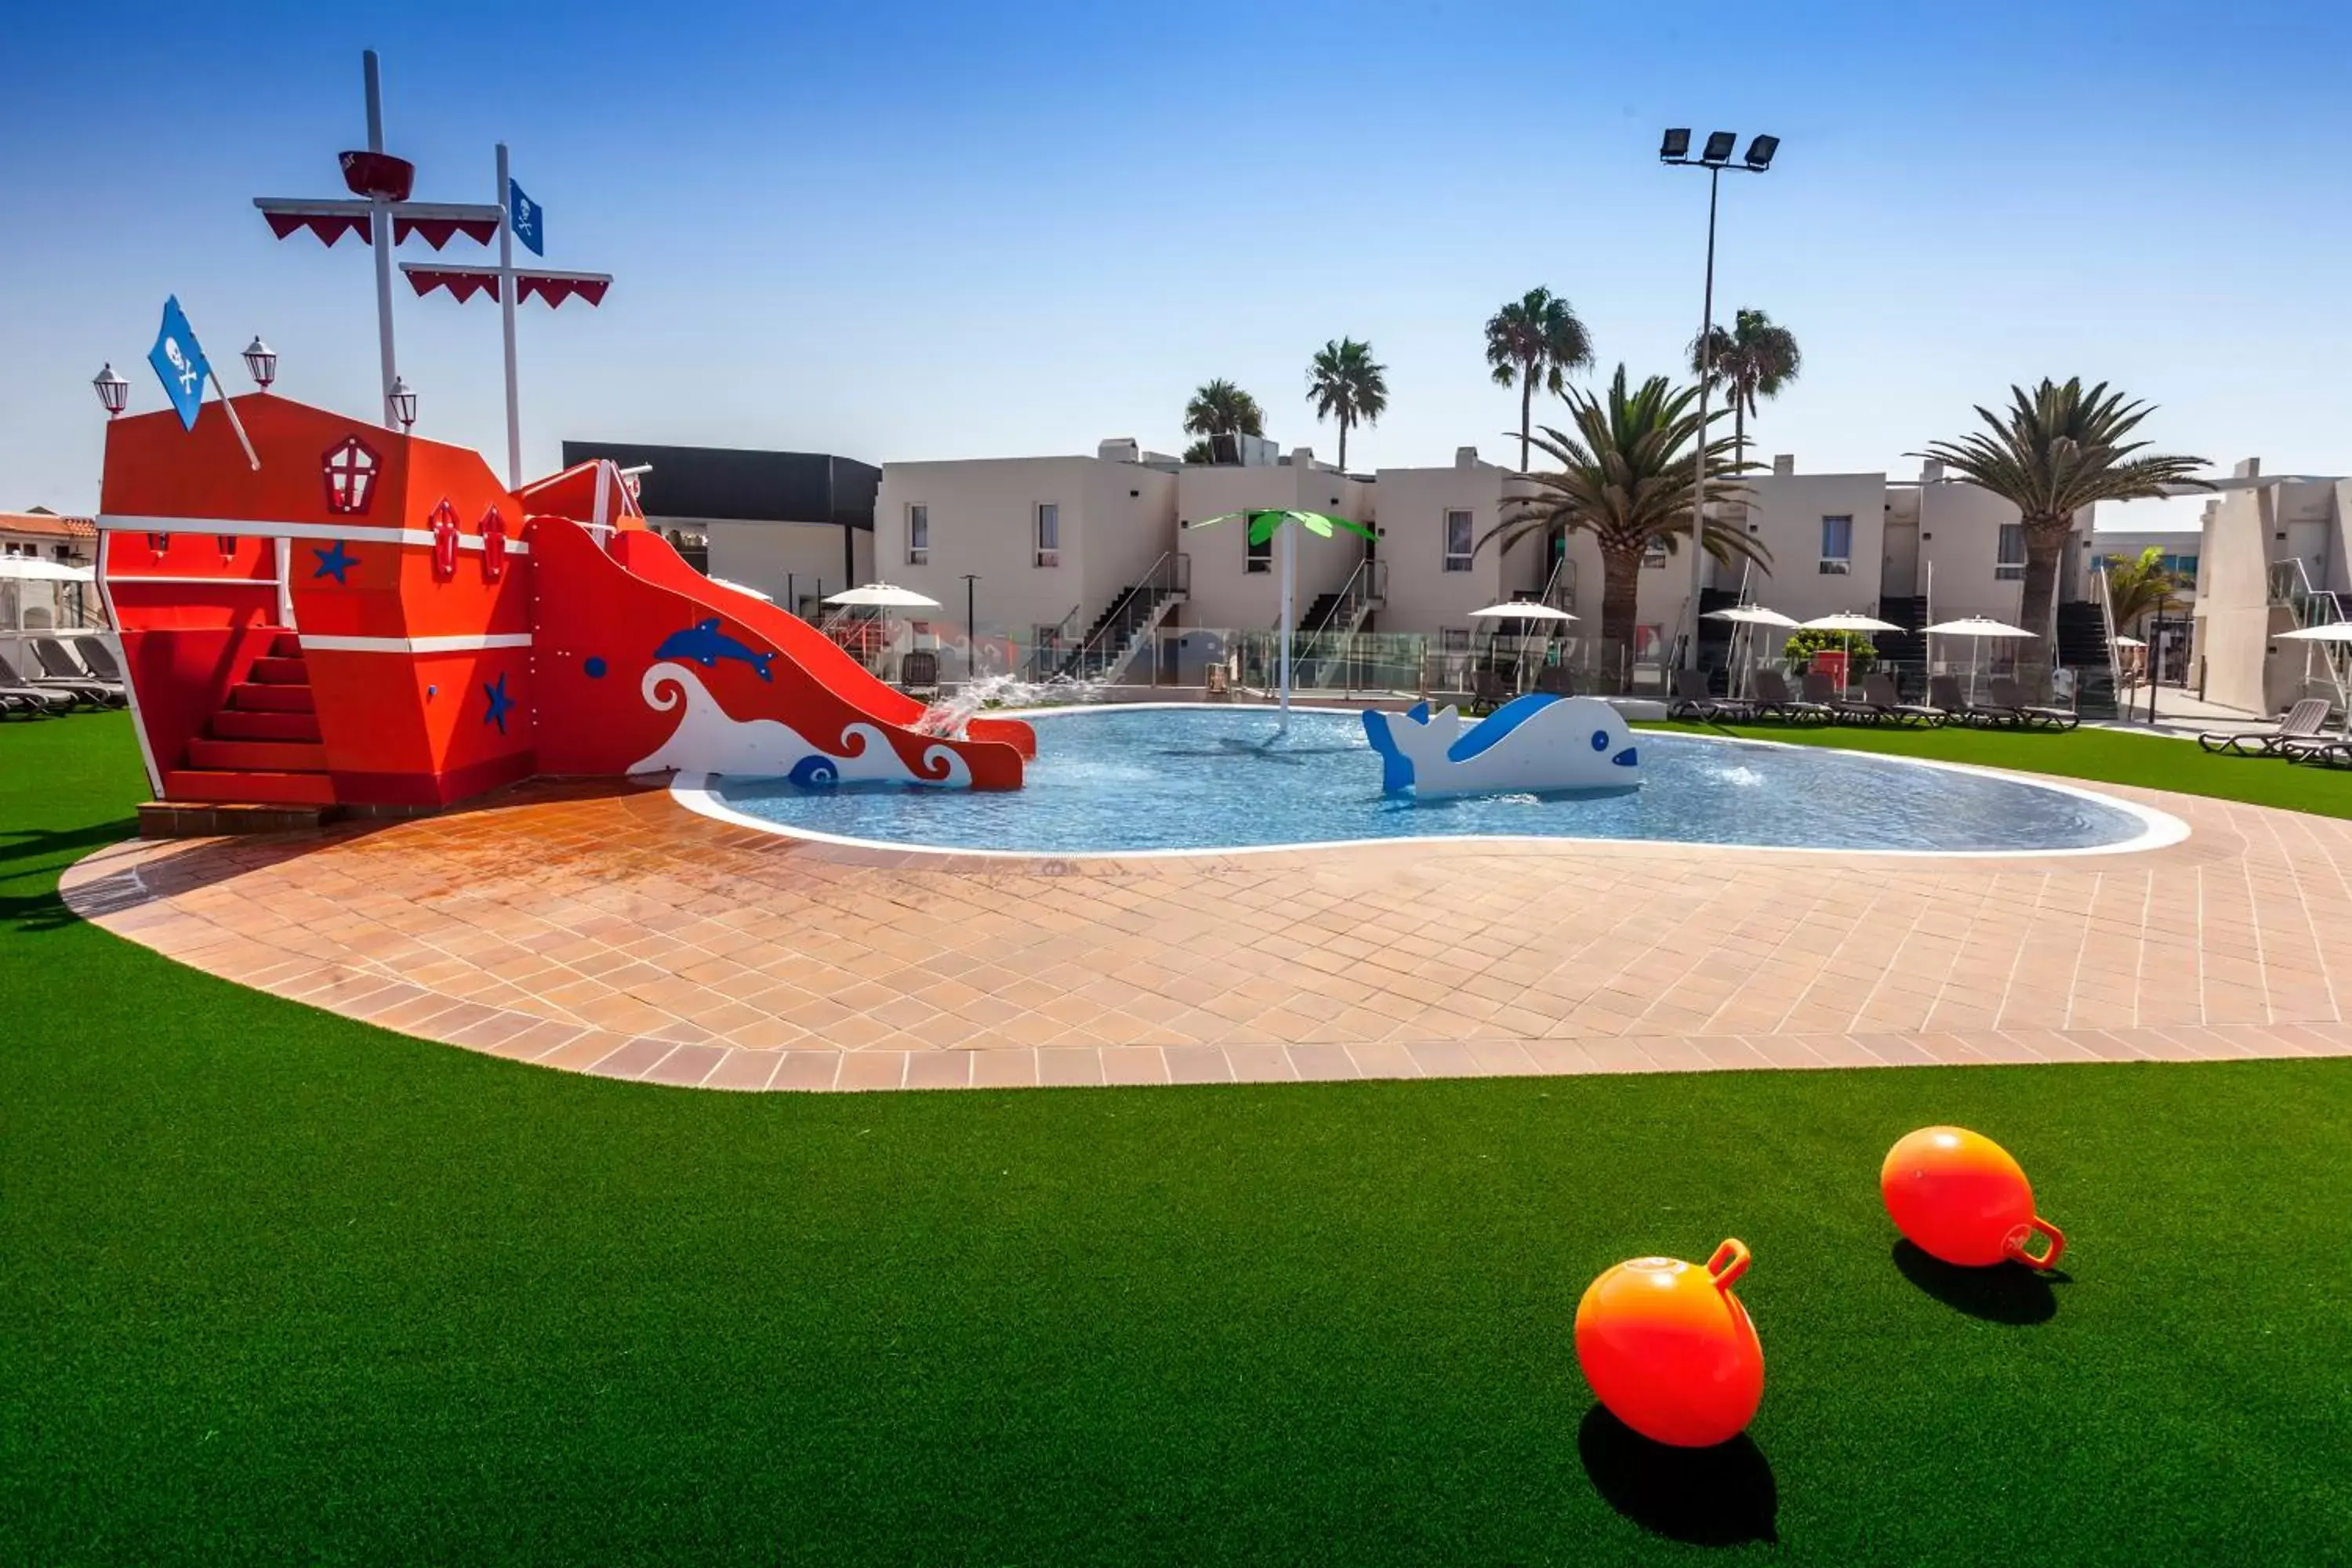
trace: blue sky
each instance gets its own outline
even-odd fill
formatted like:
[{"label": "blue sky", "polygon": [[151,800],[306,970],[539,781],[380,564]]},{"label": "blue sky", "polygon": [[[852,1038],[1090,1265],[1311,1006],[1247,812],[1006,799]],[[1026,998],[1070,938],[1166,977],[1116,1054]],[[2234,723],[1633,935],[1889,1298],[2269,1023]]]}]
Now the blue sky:
[{"label": "blue sky", "polygon": [[[2352,107],[2328,73],[2352,45],[2342,8],[2250,0],[2217,14],[2168,0],[1927,7],[1833,4],[1656,10],[1566,4],[917,4],[621,6],[405,5],[350,21],[321,6],[44,6],[15,24],[1,69],[0,507],[94,505],[103,422],[86,383],[104,359],[133,378],[134,409],[163,405],[142,361],[163,295],[175,290],[224,366],[257,330],[282,354],[281,393],[355,411],[373,408],[375,352],[368,252],[269,237],[251,196],[341,195],[333,153],[363,142],[359,50],[384,55],[390,149],[417,163],[419,199],[489,200],[495,140],[549,216],[549,265],[618,275],[604,310],[526,308],[521,343],[527,467],[551,467],[564,436],[828,449],[875,460],[1087,451],[1108,435],[1174,450],[1189,389],[1223,374],[1257,394],[1282,444],[1335,447],[1304,404],[1305,363],[1331,336],[1368,337],[1389,369],[1391,414],[1350,441],[1351,466],[1444,462],[1465,442],[1502,457],[1517,395],[1487,382],[1480,327],[1497,304],[1540,282],[1574,301],[1606,367],[1673,371],[1698,324],[1706,180],[1654,162],[1663,125],[1780,133],[1774,172],[1725,179],[1717,307],[1761,306],[1800,335],[1806,372],[1757,426],[1759,446],[1817,470],[1895,468],[2017,380],[2083,373],[2162,405],[2148,431],[2168,448],[2294,472],[2352,469],[2352,384],[2344,378]],[[502,448],[496,307],[406,294],[396,304],[403,371],[422,395],[424,433]]]}]

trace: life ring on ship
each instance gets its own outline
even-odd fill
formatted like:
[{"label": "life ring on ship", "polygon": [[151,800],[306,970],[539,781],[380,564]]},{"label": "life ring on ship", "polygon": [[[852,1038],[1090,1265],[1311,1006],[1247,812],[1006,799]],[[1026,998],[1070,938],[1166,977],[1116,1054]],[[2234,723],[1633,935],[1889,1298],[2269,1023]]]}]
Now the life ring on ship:
[{"label": "life ring on ship", "polygon": [[445,498],[431,515],[433,565],[436,577],[445,581],[454,576],[457,562],[459,534],[457,515],[448,500]]},{"label": "life ring on ship", "polygon": [[479,530],[482,542],[483,574],[486,580],[494,583],[502,579],[506,555],[507,537],[502,514],[493,504],[482,518]]}]

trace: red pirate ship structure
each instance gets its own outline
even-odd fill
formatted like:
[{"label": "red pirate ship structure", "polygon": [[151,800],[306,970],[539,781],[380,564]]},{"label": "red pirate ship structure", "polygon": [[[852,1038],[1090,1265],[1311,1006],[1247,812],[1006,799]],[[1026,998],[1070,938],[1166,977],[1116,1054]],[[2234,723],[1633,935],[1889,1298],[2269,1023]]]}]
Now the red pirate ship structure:
[{"label": "red pirate ship structure", "polygon": [[260,462],[251,467],[220,404],[205,405],[191,431],[169,409],[110,422],[101,493],[100,584],[119,632],[140,742],[159,802],[435,808],[539,774],[607,776],[677,771],[1000,789],[1018,788],[1034,735],[1019,721],[974,720],[957,736],[926,732],[924,705],[887,686],[814,626],[772,604],[709,582],[646,524],[624,477],[602,458],[509,490],[476,452],[257,392],[233,400]]}]

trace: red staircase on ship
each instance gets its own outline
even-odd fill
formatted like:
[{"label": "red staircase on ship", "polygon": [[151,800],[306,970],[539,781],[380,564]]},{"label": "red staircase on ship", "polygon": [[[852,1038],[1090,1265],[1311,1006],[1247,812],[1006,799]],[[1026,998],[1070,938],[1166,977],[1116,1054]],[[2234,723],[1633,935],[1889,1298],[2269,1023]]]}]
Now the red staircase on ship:
[{"label": "red staircase on ship", "polygon": [[165,793],[171,798],[194,802],[310,805],[331,805],[335,798],[299,640],[294,632],[278,629],[265,655],[255,658],[246,679],[231,688],[226,704],[213,714],[203,735],[190,739],[185,766],[168,772]]}]

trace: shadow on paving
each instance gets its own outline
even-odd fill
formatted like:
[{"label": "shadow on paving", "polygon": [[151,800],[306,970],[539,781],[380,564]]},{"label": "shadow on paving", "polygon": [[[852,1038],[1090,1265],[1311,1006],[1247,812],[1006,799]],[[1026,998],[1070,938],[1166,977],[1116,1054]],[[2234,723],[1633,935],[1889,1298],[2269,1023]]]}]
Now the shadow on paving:
[{"label": "shadow on paving", "polygon": [[1658,1535],[1695,1545],[1725,1546],[1754,1541],[1777,1542],[1778,1490],[1771,1468],[1753,1440],[1745,1434],[1710,1448],[1690,1449],[1656,1443],[1634,1432],[1600,1405],[1595,1405],[1581,1421],[1578,1436],[1579,1455],[1597,1491],[1618,1513]]}]

